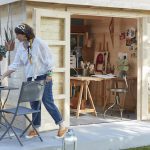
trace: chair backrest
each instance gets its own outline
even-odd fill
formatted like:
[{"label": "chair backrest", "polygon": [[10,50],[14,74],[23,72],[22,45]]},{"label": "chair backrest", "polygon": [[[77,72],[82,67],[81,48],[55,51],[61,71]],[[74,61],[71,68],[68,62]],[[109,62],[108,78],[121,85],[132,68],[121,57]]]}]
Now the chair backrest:
[{"label": "chair backrest", "polygon": [[23,82],[22,85],[20,92],[18,103],[25,102],[40,101],[42,98],[44,90],[45,84],[44,80],[39,80],[41,81],[31,81]]}]

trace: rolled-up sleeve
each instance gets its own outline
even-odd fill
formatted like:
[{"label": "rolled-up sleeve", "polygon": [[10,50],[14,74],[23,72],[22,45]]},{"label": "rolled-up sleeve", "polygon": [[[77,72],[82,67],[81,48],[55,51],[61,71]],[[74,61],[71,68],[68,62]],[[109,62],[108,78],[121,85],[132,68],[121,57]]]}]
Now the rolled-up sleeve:
[{"label": "rolled-up sleeve", "polygon": [[43,63],[47,66],[47,70],[53,70],[54,69],[55,59],[54,61],[54,56],[51,51],[51,50],[48,45],[48,44],[41,40],[40,44],[41,50],[41,54]]},{"label": "rolled-up sleeve", "polygon": [[12,70],[16,71],[19,67],[23,65],[23,63],[21,61],[20,57],[20,53],[19,49],[18,49],[15,56],[13,63],[10,65],[9,64],[8,70]]}]

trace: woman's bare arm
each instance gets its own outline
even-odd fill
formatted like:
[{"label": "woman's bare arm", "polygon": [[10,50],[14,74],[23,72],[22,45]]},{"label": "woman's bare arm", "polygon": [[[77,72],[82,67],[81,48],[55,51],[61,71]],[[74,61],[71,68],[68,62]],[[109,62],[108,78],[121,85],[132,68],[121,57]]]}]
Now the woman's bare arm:
[{"label": "woman's bare arm", "polygon": [[6,77],[10,75],[12,73],[16,71],[13,70],[8,70],[1,76],[1,80],[2,80]]}]

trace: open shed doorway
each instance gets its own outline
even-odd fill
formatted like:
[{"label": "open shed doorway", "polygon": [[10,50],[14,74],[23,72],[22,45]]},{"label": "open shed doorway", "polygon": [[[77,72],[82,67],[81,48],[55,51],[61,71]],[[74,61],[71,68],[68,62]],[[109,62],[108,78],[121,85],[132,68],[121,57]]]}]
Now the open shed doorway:
[{"label": "open shed doorway", "polygon": [[[115,109],[112,111],[108,111],[106,117],[104,118],[103,114],[106,109],[114,102],[114,94],[107,90],[112,86],[110,81],[106,83],[104,80],[100,81],[90,81],[89,88],[93,101],[97,114],[97,118],[94,114],[94,112],[84,112],[84,109],[91,107],[88,96],[86,102],[83,97],[82,99],[81,106],[82,111],[77,119],[76,114],[78,104],[79,94],[81,86],[75,85],[71,85],[71,95],[70,99],[71,115],[70,125],[77,125],[99,123],[104,123],[116,121],[132,120],[137,119],[136,113],[137,109],[137,44],[137,19],[131,18],[119,18],[105,17],[83,16],[72,16],[71,21],[71,35],[70,46],[70,76],[79,76],[77,77],[88,76],[94,74],[100,75],[101,74],[112,74],[118,76],[120,71],[118,64],[122,58],[126,57],[128,62],[127,77],[132,79],[128,81],[128,93],[120,95],[120,104],[123,109],[123,119],[120,118],[120,112]],[[104,58],[101,62],[96,59],[99,53],[103,53],[107,51],[107,58]],[[94,65],[94,71],[89,72],[87,68],[88,68],[89,64]],[[84,98],[84,89],[83,92],[82,98],[83,96]],[[105,70],[102,73],[101,70]],[[106,57],[106,55],[103,56]]]}]

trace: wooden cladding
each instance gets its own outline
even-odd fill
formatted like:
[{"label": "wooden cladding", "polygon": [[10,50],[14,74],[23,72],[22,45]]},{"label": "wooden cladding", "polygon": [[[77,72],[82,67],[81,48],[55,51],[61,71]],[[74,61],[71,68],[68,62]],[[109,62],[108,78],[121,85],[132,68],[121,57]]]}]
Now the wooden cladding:
[{"label": "wooden cladding", "polygon": [[71,25],[71,33],[84,33],[89,31],[90,27],[87,25]]}]

